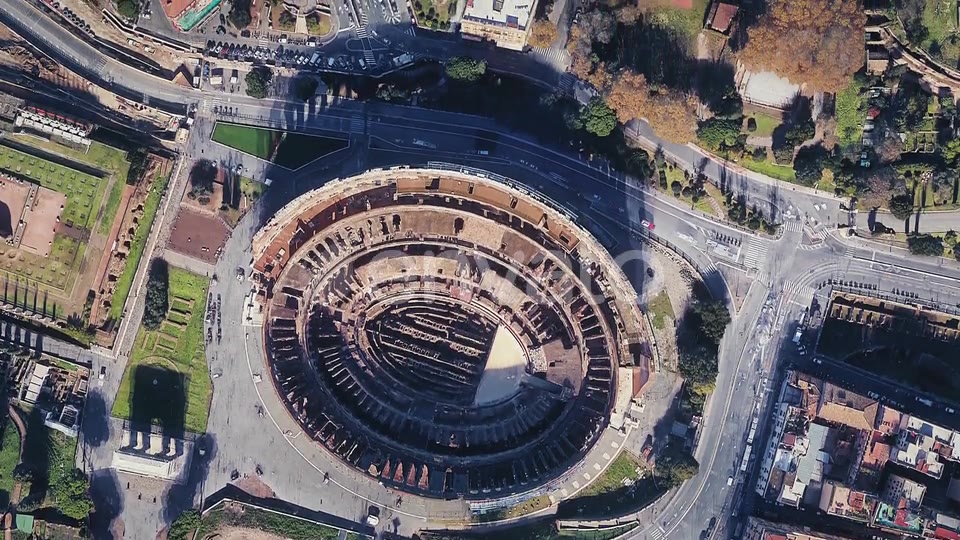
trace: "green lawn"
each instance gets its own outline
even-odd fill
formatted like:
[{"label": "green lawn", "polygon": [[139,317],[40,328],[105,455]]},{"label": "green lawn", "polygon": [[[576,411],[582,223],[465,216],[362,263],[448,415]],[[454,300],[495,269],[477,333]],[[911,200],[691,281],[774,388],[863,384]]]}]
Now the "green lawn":
[{"label": "green lawn", "polygon": [[263,183],[244,177],[240,177],[240,185],[241,193],[252,201],[254,201],[258,199],[268,187]]},{"label": "green lawn", "polygon": [[211,137],[214,141],[264,160],[269,160],[274,147],[282,135],[280,131],[229,123],[217,122]]},{"label": "green lawn", "polygon": [[457,0],[413,0],[413,5],[418,25],[422,27],[426,27],[438,30],[445,30],[449,27],[450,10],[456,8]]},{"label": "green lawn", "polygon": [[648,305],[648,312],[651,316],[652,323],[654,327],[661,330],[665,328],[666,318],[675,319],[675,315],[667,292],[663,289]]},{"label": "green lawn", "polygon": [[292,540],[334,540],[338,538],[340,533],[339,529],[303,520],[290,516],[267,511],[244,505],[242,512],[228,511],[221,507],[212,511],[203,517],[198,538],[204,538],[211,537],[220,527],[231,527],[257,529],[274,535]]},{"label": "green lawn", "polygon": [[168,176],[157,175],[144,202],[144,211],[131,243],[131,247],[126,260],[123,272],[118,279],[115,291],[111,303],[110,318],[116,320],[121,317],[126,299],[128,295],[151,228],[157,213],[160,201],[166,189],[169,180]]},{"label": "green lawn", "polygon": [[86,152],[52,141],[25,134],[11,134],[7,136],[18,142],[64,156],[71,159],[97,168],[107,172],[112,173],[114,180],[107,198],[106,204],[103,208],[103,216],[96,230],[100,234],[108,234],[111,227],[118,208],[129,169],[129,164],[125,151],[97,142],[92,142]]},{"label": "green lawn", "polygon": [[624,487],[623,480],[626,478],[632,480],[637,480],[639,476],[636,471],[639,463],[633,455],[626,451],[621,451],[620,453],[607,468],[604,472],[578,494],[577,497],[588,497],[613,492]]},{"label": "green lawn", "polygon": [[[686,36],[691,47],[696,46],[696,37],[703,28],[703,20],[710,0],[693,0],[691,9],[685,9],[670,7],[663,7],[663,2],[658,2],[658,7],[655,7],[649,15],[649,22],[668,29],[678,35]],[[646,2],[639,0],[639,4],[642,9]],[[691,52],[696,50],[692,47]]]},{"label": "green lawn", "polygon": [[757,129],[752,132],[746,130],[746,119],[744,123],[744,134],[760,137],[771,137],[774,131],[782,122],[780,118],[764,113],[756,112],[745,114],[746,118],[752,118],[756,121]]},{"label": "green lawn", "polygon": [[61,220],[76,227],[90,229],[99,210],[105,184],[105,181],[89,175],[7,147],[0,147],[0,169],[14,175],[30,179],[49,189],[65,194],[67,198]]},{"label": "green lawn", "polygon": [[741,159],[739,164],[749,170],[763,174],[767,176],[789,182],[796,182],[796,177],[792,166],[775,164],[769,161],[756,161],[746,156]]},{"label": "green lawn", "polygon": [[857,147],[861,144],[863,124],[866,116],[866,102],[863,84],[859,77],[855,76],[847,87],[836,95],[836,116],[837,126],[836,131],[840,144],[845,147]]},{"label": "green lawn", "polygon": [[[133,351],[124,373],[112,412],[114,416],[127,419],[140,413],[133,410],[137,397],[134,391],[142,388],[136,379],[138,370],[146,366],[152,366],[151,373],[163,373],[164,382],[173,381],[184,386],[183,391],[186,403],[151,403],[150,407],[157,407],[163,410],[149,411],[150,419],[160,419],[159,423],[182,422],[182,427],[197,433],[205,432],[212,388],[204,351],[203,324],[209,282],[207,278],[170,266],[168,294],[171,306],[186,304],[190,306],[189,320],[181,330],[176,332],[167,331],[167,327],[177,327],[176,322],[164,323],[155,331],[139,328]],[[163,416],[171,410],[182,410],[184,418],[167,418]],[[169,396],[175,396],[175,392],[171,391]]]},{"label": "green lawn", "polygon": [[[914,44],[931,53],[932,56],[954,68],[960,57],[960,42],[951,43],[953,34],[957,31],[956,21],[957,13],[957,2],[953,0],[928,0],[924,3],[921,18],[922,24],[927,31],[923,41]],[[901,17],[906,16],[906,12],[901,11]]]},{"label": "green lawn", "polygon": [[19,462],[19,456],[21,445],[18,431],[12,421],[8,419],[3,429],[2,442],[0,448],[0,505],[5,509],[10,501],[9,498],[15,483],[13,476],[13,470]]}]

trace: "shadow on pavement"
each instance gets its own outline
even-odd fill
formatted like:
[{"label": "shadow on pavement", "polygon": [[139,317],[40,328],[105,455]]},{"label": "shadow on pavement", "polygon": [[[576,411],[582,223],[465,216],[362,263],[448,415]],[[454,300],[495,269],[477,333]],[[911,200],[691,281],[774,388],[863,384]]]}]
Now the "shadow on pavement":
[{"label": "shadow on pavement", "polygon": [[[195,440],[193,450],[194,454],[192,458],[189,475],[186,483],[172,485],[164,495],[162,515],[164,523],[169,523],[176,519],[181,513],[194,507],[194,501],[201,492],[204,484],[208,479],[210,467],[217,454],[216,436],[209,434],[203,434]],[[201,455],[201,448],[204,455]]]}]

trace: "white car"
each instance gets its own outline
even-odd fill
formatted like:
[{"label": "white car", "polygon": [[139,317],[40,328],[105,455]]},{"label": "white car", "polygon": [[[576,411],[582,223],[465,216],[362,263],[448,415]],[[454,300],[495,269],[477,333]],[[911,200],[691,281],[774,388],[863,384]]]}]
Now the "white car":
[{"label": "white car", "polygon": [[101,366],[98,377],[99,380],[103,380],[105,378],[106,370],[106,366]]},{"label": "white car", "polygon": [[951,414],[955,414],[956,412],[953,408],[949,407],[946,407],[944,411]]},{"label": "white car", "polygon": [[653,230],[655,229],[655,225],[653,223],[646,220],[641,220],[641,225],[649,230]]}]

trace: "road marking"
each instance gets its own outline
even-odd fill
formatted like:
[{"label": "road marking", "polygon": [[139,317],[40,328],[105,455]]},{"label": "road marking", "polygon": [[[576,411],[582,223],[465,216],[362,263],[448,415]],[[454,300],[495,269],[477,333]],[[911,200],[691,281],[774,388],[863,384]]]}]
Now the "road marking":
[{"label": "road marking", "polygon": [[748,239],[742,250],[743,256],[743,265],[749,268],[759,269],[759,262],[766,256],[767,248],[759,238],[750,236]]}]

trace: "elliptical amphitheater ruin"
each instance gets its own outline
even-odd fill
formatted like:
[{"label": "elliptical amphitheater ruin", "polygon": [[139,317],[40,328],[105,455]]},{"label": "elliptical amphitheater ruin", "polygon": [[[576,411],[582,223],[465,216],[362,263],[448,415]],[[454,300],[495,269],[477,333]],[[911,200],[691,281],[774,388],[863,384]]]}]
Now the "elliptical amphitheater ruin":
[{"label": "elliptical amphitheater ruin", "polygon": [[569,473],[598,439],[617,400],[618,366],[648,366],[648,337],[632,286],[606,250],[559,207],[518,187],[477,175],[440,170],[393,168],[328,183],[289,202],[257,234],[253,243],[256,296],[263,308],[266,361],[278,394],[307,435],[345,462],[391,488],[430,497],[488,498],[529,491]]}]

